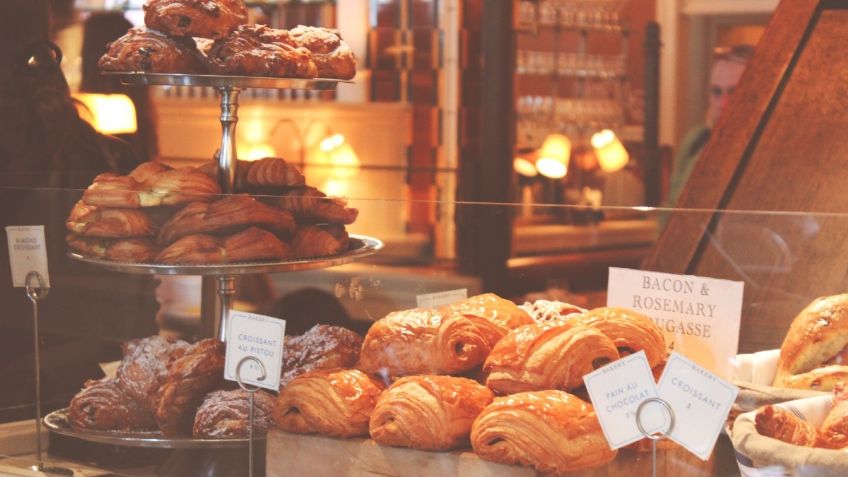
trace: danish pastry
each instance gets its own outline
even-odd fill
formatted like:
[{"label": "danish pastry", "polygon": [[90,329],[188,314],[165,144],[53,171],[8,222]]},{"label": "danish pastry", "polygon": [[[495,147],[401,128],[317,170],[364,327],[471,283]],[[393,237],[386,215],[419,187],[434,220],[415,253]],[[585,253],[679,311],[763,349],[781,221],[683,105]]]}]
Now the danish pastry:
[{"label": "danish pastry", "polygon": [[126,346],[127,350],[116,374],[117,383],[127,395],[146,406],[151,412],[154,408],[158,391],[168,372],[169,365],[184,354],[188,349],[190,345],[182,340],[171,339],[160,336],[154,336],[129,342]]},{"label": "danish pastry", "polygon": [[[250,409],[250,400],[249,393],[241,389],[213,391],[205,396],[194,417],[193,433],[194,437],[207,438],[246,438],[249,434],[248,426]],[[273,425],[272,415],[274,404],[274,397],[263,391],[256,391],[254,395],[253,431],[255,436],[264,436]]]},{"label": "danish pastry", "polygon": [[494,396],[489,389],[470,379],[450,376],[411,376],[400,379],[390,386],[378,399],[370,418],[370,435],[377,444],[429,450],[449,450],[467,446],[472,424],[483,409],[492,402]]},{"label": "danish pastry", "polygon": [[123,391],[114,379],[107,378],[97,381],[89,381],[85,383],[85,388],[71,400],[68,412],[68,419],[71,426],[77,429],[106,430],[118,430],[122,431],[155,429],[155,423],[149,409],[132,398]]},{"label": "danish pastry", "polygon": [[322,78],[349,79],[353,78],[356,73],[355,57],[352,50],[342,39],[338,30],[300,25],[289,32],[293,41],[300,47],[305,48],[310,51],[317,68],[317,75]]},{"label": "danish pastry", "polygon": [[107,45],[107,51],[98,61],[99,68],[106,71],[129,72],[167,73],[203,73],[207,69],[194,41],[190,38],[171,38],[158,31],[141,27],[136,27],[130,29],[125,35]]},{"label": "danish pastry", "polygon": [[619,354],[613,341],[601,332],[588,326],[566,321],[553,321],[522,326],[512,331],[497,343],[482,368],[487,375],[486,384],[498,394],[511,394],[519,392],[550,389],[571,390],[583,385],[582,376],[609,362],[619,359]]},{"label": "danish pastry", "polygon": [[226,36],[238,26],[247,23],[247,10],[243,0],[150,0],[144,7],[144,19],[146,26],[176,37],[222,38]]},{"label": "danish pastry", "polygon": [[242,25],[225,38],[217,40],[208,54],[209,67],[218,74],[304,78],[314,78],[317,74],[317,67],[309,50],[296,46],[287,31],[273,29],[263,25]]},{"label": "danish pastry", "polygon": [[823,391],[833,390],[838,382],[848,380],[848,293],[816,299],[796,316],[787,333],[781,348],[774,385],[787,388],[805,388]]},{"label": "danish pastry", "polygon": [[476,453],[483,459],[501,463],[531,466],[541,472],[572,472],[602,466],[615,459],[616,451],[611,450],[602,432],[598,419],[592,406],[572,395],[562,391],[549,390],[523,393],[495,399],[493,403],[484,409],[472,426],[471,443]]},{"label": "danish pastry", "polygon": [[292,379],[309,371],[325,369],[342,368],[351,368],[358,362],[363,339],[356,333],[343,327],[324,325],[316,325],[301,335],[286,337],[282,367],[281,389],[287,385]]},{"label": "danish pastry", "polygon": [[274,418],[278,427],[284,431],[305,434],[318,434],[335,437],[367,436],[369,419],[382,389],[381,385],[359,370],[320,370],[310,372],[295,378],[281,391],[274,408]]}]

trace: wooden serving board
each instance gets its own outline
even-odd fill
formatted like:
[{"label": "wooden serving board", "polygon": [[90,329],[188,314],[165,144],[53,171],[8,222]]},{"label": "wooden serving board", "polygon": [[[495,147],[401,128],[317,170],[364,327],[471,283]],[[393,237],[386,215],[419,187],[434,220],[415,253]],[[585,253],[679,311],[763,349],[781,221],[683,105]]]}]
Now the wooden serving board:
[{"label": "wooden serving board", "polygon": [[[362,438],[345,439],[289,434],[275,429],[268,432],[266,477],[291,477],[308,475],[312,477],[448,477],[556,477],[552,474],[539,473],[530,468],[498,464],[482,460],[469,450],[449,452],[431,452],[409,449],[378,446],[373,440]],[[727,437],[721,436],[711,459],[705,462],[679,448],[658,452],[658,476],[685,476],[704,477],[719,475],[735,475],[737,471],[732,448]],[[614,477],[651,475],[650,453],[622,450],[611,464],[597,469],[562,475],[570,477]]]}]

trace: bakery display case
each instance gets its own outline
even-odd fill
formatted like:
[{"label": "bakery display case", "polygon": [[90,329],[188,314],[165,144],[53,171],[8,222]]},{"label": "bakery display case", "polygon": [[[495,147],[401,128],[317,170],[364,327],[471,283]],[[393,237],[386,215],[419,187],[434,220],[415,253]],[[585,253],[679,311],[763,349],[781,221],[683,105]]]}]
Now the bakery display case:
[{"label": "bakery display case", "polygon": [[[264,269],[236,277],[233,307],[287,320],[281,393],[263,392],[255,407],[257,471],[270,475],[500,475],[646,475],[652,462],[648,441],[616,451],[609,450],[582,383],[583,374],[640,349],[658,374],[669,348],[700,360],[690,340],[698,334],[724,335],[737,343],[740,355],[773,350],[772,381],[746,384],[743,376],[726,376],[746,392],[804,388],[828,399],[831,391],[803,380],[801,373],[840,375],[843,341],[806,339],[813,331],[790,331],[827,320],[838,330],[843,298],[814,302],[817,297],[838,295],[845,287],[840,277],[822,277],[805,289],[774,285],[797,271],[814,240],[848,221],[844,214],[571,207],[556,206],[585,239],[560,247],[575,252],[601,251],[613,245],[597,234],[603,215],[605,224],[619,220],[639,222],[647,229],[643,244],[652,246],[671,213],[696,221],[717,213],[723,220],[708,238],[735,274],[709,276],[745,282],[738,332],[729,316],[697,317],[700,327],[675,326],[661,319],[664,306],[659,290],[645,290],[639,302],[620,312],[607,309],[606,285],[553,281],[533,290],[492,289],[457,267],[459,257],[431,257],[413,262],[396,252],[359,257],[354,262],[299,271]],[[201,277],[127,273],[133,262],[118,257],[79,261],[94,248],[73,251],[66,219],[93,188],[1,188],[4,225],[45,225],[51,292],[39,305],[42,342],[42,388],[48,461],[80,469],[105,469],[118,475],[246,475],[245,427],[246,397],[235,384],[220,380],[221,346],[202,321]],[[31,305],[22,289],[12,287],[8,270],[3,275],[5,381],[20,383],[3,389],[2,466],[31,462],[34,454]],[[677,445],[663,441],[657,452],[659,475],[729,475],[737,468],[730,439],[722,434],[708,462],[702,461]],[[344,208],[382,221],[354,221],[346,226],[350,237],[387,237],[385,230],[405,220],[409,201],[348,198]],[[440,203],[458,217],[512,216],[521,209],[517,204]],[[818,354],[791,371],[798,386],[785,384],[792,350],[781,354],[781,346]],[[175,393],[187,398],[151,416],[143,407]],[[772,317],[769,327],[750,327],[750,317],[767,312]],[[286,193],[256,195],[263,204],[279,203]],[[618,322],[637,328],[630,335],[617,335]],[[751,366],[762,382],[763,364],[758,360]],[[270,259],[252,258],[236,263],[260,264]],[[237,196],[214,196],[209,204]],[[278,232],[290,245],[291,235]]]}]

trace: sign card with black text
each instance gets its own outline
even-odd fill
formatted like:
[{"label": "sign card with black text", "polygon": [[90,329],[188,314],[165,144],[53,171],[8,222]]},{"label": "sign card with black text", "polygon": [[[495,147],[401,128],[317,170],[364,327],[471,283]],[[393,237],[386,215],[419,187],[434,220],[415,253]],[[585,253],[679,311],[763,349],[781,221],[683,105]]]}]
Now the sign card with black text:
[{"label": "sign card with black text", "polygon": [[230,311],[228,318],[225,369],[224,378],[236,382],[238,364],[246,357],[253,357],[261,362],[265,372],[265,378],[260,380],[262,369],[253,361],[246,361],[241,370],[241,379],[245,383],[275,391],[279,390],[283,353],[283,344],[286,322],[280,319],[256,314],[238,311]]},{"label": "sign card with black text", "polygon": [[607,306],[627,308],[652,318],[663,331],[669,350],[679,351],[720,377],[731,379],[733,372],[732,361],[737,354],[741,316],[744,282],[610,267],[609,272]]}]

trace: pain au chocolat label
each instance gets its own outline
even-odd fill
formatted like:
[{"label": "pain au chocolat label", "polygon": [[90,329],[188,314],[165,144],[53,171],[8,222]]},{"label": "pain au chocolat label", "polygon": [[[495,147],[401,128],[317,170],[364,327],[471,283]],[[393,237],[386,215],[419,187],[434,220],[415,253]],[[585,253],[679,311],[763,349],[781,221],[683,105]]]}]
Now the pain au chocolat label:
[{"label": "pain au chocolat label", "polygon": [[607,306],[628,308],[651,317],[663,331],[670,350],[678,351],[719,376],[729,380],[732,376],[731,359],[737,354],[744,283],[719,279],[636,270],[611,267],[609,271]]}]

